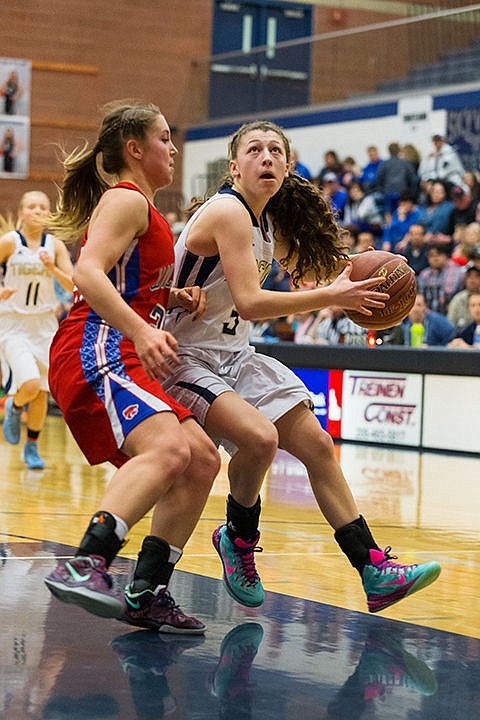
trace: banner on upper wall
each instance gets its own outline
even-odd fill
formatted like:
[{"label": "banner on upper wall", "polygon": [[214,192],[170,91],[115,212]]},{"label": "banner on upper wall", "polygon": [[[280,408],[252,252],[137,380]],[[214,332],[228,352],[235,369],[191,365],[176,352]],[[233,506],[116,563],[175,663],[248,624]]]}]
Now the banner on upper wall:
[{"label": "banner on upper wall", "polygon": [[30,114],[31,92],[31,61],[23,59],[7,58],[0,58],[0,179],[23,178],[28,177],[30,150]]},{"label": "banner on upper wall", "polygon": [[375,372],[374,371],[344,371],[343,376],[341,437],[347,440],[380,443],[418,447],[421,441],[422,398],[423,379],[421,375],[402,373]]},{"label": "banner on upper wall", "polygon": [[480,108],[469,108],[458,111],[449,111],[447,114],[447,136],[449,143],[455,147],[466,170],[480,170]]}]

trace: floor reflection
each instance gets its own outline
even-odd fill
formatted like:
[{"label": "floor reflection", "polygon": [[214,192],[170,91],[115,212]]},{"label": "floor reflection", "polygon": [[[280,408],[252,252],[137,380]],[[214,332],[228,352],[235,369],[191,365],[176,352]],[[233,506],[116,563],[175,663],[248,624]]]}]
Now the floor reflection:
[{"label": "floor reflection", "polygon": [[[234,604],[217,580],[178,571],[171,590],[187,612],[196,609],[209,626],[205,638],[156,634],[146,630],[125,629],[120,623],[91,616],[76,607],[61,605],[43,586],[43,579],[55,562],[54,555],[70,554],[71,548],[50,543],[16,543],[1,544],[0,563],[1,660],[0,713],[4,720],[42,719],[47,720],[154,720],[167,716],[174,719],[291,720],[347,719],[464,720],[480,716],[480,640],[359,613],[270,592],[263,607],[252,611]],[[133,568],[130,560],[120,559],[114,563],[114,581],[121,587]]]}]

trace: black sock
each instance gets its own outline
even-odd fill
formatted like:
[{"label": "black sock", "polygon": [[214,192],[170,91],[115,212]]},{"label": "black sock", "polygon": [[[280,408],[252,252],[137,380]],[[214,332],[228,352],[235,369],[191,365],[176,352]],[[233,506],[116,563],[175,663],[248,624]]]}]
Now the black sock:
[{"label": "black sock", "polygon": [[174,569],[174,563],[169,562],[170,552],[170,546],[164,539],[154,536],[148,536],[144,538],[135,569],[133,579],[130,585],[130,591],[137,593],[147,589],[155,590],[160,585],[167,586]]},{"label": "black sock", "polygon": [[108,512],[98,511],[93,517],[76,553],[76,556],[94,555],[98,555],[104,558],[108,567],[124,543],[118,537],[115,532],[116,522],[115,518]]},{"label": "black sock", "polygon": [[35,441],[38,439],[40,432],[41,431],[34,431],[28,428],[27,429],[27,440],[30,441]]},{"label": "black sock", "polygon": [[233,541],[237,536],[246,542],[250,543],[254,541],[258,532],[258,527],[261,508],[261,501],[259,496],[255,504],[249,509],[239,504],[229,493],[227,501],[227,531],[229,538]]},{"label": "black sock", "polygon": [[337,530],[334,535],[335,539],[353,566],[362,574],[363,568],[370,560],[369,549],[379,549],[372,535],[364,518],[360,515],[357,519]]}]

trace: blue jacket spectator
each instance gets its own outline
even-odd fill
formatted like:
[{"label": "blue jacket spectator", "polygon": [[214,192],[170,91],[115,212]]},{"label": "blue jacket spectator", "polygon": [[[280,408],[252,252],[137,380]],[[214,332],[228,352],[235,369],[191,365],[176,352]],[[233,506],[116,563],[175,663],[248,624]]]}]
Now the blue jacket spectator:
[{"label": "blue jacket spectator", "polygon": [[368,194],[374,190],[376,183],[377,176],[379,168],[382,162],[377,147],[373,145],[367,148],[367,151],[369,159],[369,163],[363,167],[362,173],[360,180],[364,191]]},{"label": "blue jacket spectator", "polygon": [[[427,191],[428,197],[426,206],[420,208],[421,212],[418,222],[424,226],[427,236],[427,241],[443,241],[447,243],[451,243],[451,238],[448,234],[450,226],[450,219],[454,206],[453,202],[449,201],[444,183],[440,181],[433,181]],[[433,239],[432,235],[441,236]]]},{"label": "blue jacket spectator", "polygon": [[402,325],[404,337],[404,344],[411,347],[411,327],[413,323],[423,325],[424,330],[423,341],[423,346],[446,346],[455,336],[455,328],[445,316],[433,311],[429,310],[422,294],[417,294],[415,303],[407,318],[403,321]]},{"label": "blue jacket spectator", "polygon": [[292,150],[291,161],[291,171],[304,178],[308,180],[312,179],[311,173],[308,167],[299,161],[298,154],[296,150]]},{"label": "blue jacket spectator", "polygon": [[325,197],[330,203],[333,211],[340,222],[343,221],[345,205],[346,205],[348,195],[346,190],[340,186],[337,176],[332,171],[324,175],[322,182],[322,187]]},{"label": "blue jacket spectator", "polygon": [[415,206],[415,196],[409,192],[405,192],[400,195],[398,208],[393,213],[390,223],[385,225],[383,232],[383,249],[388,251],[392,250],[395,251],[395,247],[406,235],[412,225],[418,224],[421,211]]}]

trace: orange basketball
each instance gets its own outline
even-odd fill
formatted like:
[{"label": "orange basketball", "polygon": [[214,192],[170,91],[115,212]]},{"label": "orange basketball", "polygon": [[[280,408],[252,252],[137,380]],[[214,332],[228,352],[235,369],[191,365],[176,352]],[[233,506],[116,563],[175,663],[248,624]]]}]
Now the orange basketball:
[{"label": "orange basketball", "polygon": [[385,251],[376,250],[363,252],[351,258],[353,266],[350,278],[353,282],[378,276],[384,279],[374,288],[381,292],[386,292],[391,296],[383,308],[372,308],[372,315],[368,316],[353,310],[345,310],[346,315],[357,324],[368,329],[387,329],[401,322],[408,314],[413,306],[416,296],[416,283],[414,271],[401,256]]}]

